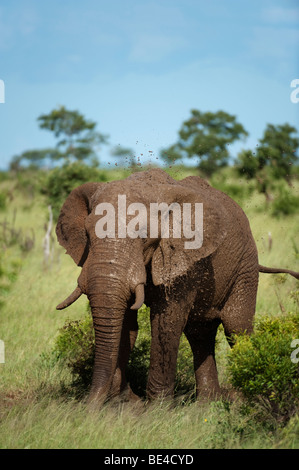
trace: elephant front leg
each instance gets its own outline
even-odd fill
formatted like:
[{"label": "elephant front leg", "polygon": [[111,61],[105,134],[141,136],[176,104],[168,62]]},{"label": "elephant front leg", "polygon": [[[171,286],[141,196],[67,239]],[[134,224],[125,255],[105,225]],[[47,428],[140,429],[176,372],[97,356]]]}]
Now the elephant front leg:
[{"label": "elephant front leg", "polygon": [[185,319],[180,308],[176,305],[168,305],[160,311],[151,305],[151,346],[150,363],[147,387],[147,396],[149,399],[162,398],[172,396],[174,391],[177,357],[180,339],[185,323]]}]

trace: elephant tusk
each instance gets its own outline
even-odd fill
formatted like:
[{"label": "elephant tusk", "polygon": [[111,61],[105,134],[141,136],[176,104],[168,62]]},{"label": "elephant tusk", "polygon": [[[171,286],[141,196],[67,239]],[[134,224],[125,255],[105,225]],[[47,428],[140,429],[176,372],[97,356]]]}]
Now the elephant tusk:
[{"label": "elephant tusk", "polygon": [[144,284],[140,284],[136,286],[135,291],[135,302],[131,308],[133,310],[137,310],[143,305],[145,296],[144,295]]},{"label": "elephant tusk", "polygon": [[82,295],[82,291],[78,285],[76,288],[69,297],[66,298],[63,302],[56,306],[57,311],[58,310],[61,310],[69,306],[74,302]]}]

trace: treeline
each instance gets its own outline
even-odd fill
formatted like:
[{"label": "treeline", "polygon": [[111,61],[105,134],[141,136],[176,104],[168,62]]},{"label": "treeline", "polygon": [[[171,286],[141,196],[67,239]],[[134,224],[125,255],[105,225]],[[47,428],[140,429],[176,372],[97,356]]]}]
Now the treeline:
[{"label": "treeline", "polygon": [[[282,213],[287,215],[296,211],[299,205],[298,198],[292,190],[292,181],[299,173],[299,138],[297,129],[287,123],[279,125],[268,124],[254,149],[243,149],[234,157],[230,152],[230,146],[236,142],[244,140],[249,134],[236,117],[221,110],[215,113],[191,110],[191,116],[183,122],[178,132],[177,141],[160,151],[160,156],[166,168],[183,164],[188,160],[194,163],[194,167],[201,176],[208,179],[213,185],[225,191],[240,203],[242,198],[248,196],[247,191],[256,190],[264,195],[266,203],[273,201],[273,192],[277,192],[272,214],[277,215]],[[48,202],[52,205],[55,216],[65,198],[73,188],[87,181],[107,181],[110,177],[100,164],[98,156],[103,145],[109,145],[109,136],[98,131],[96,122],[87,119],[77,110],[68,110],[63,105],[37,118],[39,127],[52,133],[56,140],[56,145],[52,148],[27,150],[13,157],[10,164],[10,171],[17,176],[19,183],[31,187],[38,185],[42,193],[48,197]],[[140,156],[136,157],[132,149],[119,145],[111,147],[110,155],[119,160],[119,166],[129,168],[135,171],[146,168],[147,162],[142,162]],[[249,183],[246,185],[228,184],[223,175],[226,167],[232,167],[234,178]],[[34,181],[28,181],[33,178],[27,173],[42,169],[49,169],[34,177]],[[0,197],[0,206],[5,203]]]},{"label": "treeline", "polygon": [[237,121],[236,117],[222,111],[215,113],[208,112],[204,113],[192,109],[190,118],[183,123],[178,133],[178,141],[161,152],[162,156],[169,161],[181,161],[185,159],[197,159],[197,166],[203,176],[210,178],[220,169],[226,167],[231,162],[240,177],[254,181],[259,192],[264,193],[268,202],[271,198],[270,191],[272,180],[285,180],[290,187],[293,176],[298,172],[298,165],[299,159],[298,155],[299,141],[297,129],[287,123],[280,125],[267,124],[266,128],[255,149],[244,149],[239,152],[236,157],[232,157],[229,152],[229,146],[239,140],[247,138],[248,134],[242,124]]},{"label": "treeline", "polygon": [[[229,154],[229,146],[239,140],[244,140],[249,134],[241,123],[237,121],[236,117],[221,110],[215,113],[209,112],[203,112],[193,109],[190,118],[183,122],[178,132],[178,140],[168,147],[161,150],[160,154],[161,158],[169,162],[183,161],[190,158],[205,177],[210,177],[218,170],[232,163],[237,167],[240,175],[249,178],[256,178],[261,181],[264,179],[263,170],[270,169],[273,177],[278,179],[283,178],[289,183],[292,176],[292,167],[298,163],[299,138],[297,129],[287,123],[279,125],[267,124],[266,128],[255,149],[244,149],[235,157]],[[98,154],[102,145],[107,145],[109,136],[97,131],[97,123],[87,119],[78,111],[71,111],[62,106],[46,114],[41,115],[37,119],[40,128],[52,132],[57,140],[55,148],[27,150],[21,154],[13,157],[10,164],[10,170],[19,170],[25,167],[38,168],[48,165],[55,166],[59,162],[67,164],[77,161],[83,162],[95,167],[99,166]],[[120,158],[126,157],[136,158],[132,149],[123,147],[119,144],[111,149],[111,155]]]},{"label": "treeline", "polygon": [[[87,165],[97,168],[100,164],[98,155],[102,146],[108,144],[109,136],[98,131],[96,122],[86,119],[83,114],[76,110],[68,110],[63,105],[58,108],[53,110],[48,114],[40,115],[37,119],[40,128],[52,132],[56,140],[56,144],[53,148],[26,150],[21,154],[13,157],[10,164],[10,170],[19,171],[25,168],[36,169],[54,167],[61,163],[65,165],[76,162],[83,162]],[[119,145],[111,149],[111,155],[121,157],[131,154],[133,157],[133,150],[125,148]]]}]

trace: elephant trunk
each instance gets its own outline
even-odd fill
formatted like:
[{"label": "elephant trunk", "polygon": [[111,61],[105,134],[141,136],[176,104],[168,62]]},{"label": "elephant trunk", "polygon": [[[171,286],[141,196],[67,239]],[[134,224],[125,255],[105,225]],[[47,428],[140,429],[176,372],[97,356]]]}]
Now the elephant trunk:
[{"label": "elephant trunk", "polygon": [[101,405],[111,394],[111,388],[117,366],[122,327],[124,315],[124,309],[113,308],[107,309],[92,306],[92,312],[95,337],[95,352],[93,372],[92,382],[89,400],[94,400]]},{"label": "elephant trunk", "polygon": [[[93,252],[88,264],[87,281],[87,292],[92,312],[95,335],[95,357],[91,390],[90,395],[90,400],[102,403],[108,398],[119,393],[119,389],[122,378],[118,377],[119,369],[119,355],[125,314],[128,307],[137,310],[144,303],[144,287],[146,276],[142,257],[137,255],[132,260],[129,255],[133,253],[125,249],[123,244],[105,242],[105,247],[93,247]],[[132,301],[135,292],[135,303]]]}]

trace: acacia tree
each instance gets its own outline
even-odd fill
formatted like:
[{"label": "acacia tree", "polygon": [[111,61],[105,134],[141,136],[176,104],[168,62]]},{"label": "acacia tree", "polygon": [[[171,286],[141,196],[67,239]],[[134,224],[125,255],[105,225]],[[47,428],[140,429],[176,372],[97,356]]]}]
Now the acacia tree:
[{"label": "acacia tree", "polygon": [[49,130],[53,132],[56,138],[61,138],[57,143],[57,148],[60,152],[56,154],[56,158],[63,158],[65,162],[80,161],[91,159],[96,162],[96,150],[98,146],[107,142],[107,136],[96,131],[96,123],[90,120],[86,120],[84,116],[77,111],[67,110],[63,105],[56,109],[52,110],[49,114],[45,114],[38,117],[39,124],[40,128]]},{"label": "acacia tree", "polygon": [[179,132],[179,138],[177,142],[161,152],[161,157],[172,161],[178,159],[199,157],[199,162],[198,167],[205,175],[209,177],[218,169],[227,165],[230,157],[228,149],[228,145],[248,135],[247,131],[244,128],[236,119],[236,117],[221,110],[215,113],[209,112],[204,113],[198,110],[191,110],[191,116],[188,120],[184,121]]}]

